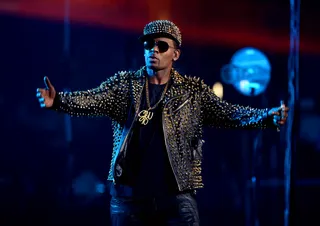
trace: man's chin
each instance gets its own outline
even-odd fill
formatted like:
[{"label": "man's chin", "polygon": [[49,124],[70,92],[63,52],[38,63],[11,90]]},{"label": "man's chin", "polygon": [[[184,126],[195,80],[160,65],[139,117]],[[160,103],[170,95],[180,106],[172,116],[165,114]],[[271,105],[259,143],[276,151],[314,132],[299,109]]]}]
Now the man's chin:
[{"label": "man's chin", "polygon": [[162,70],[156,65],[151,65],[150,64],[146,65],[147,68],[152,70],[157,71]]}]

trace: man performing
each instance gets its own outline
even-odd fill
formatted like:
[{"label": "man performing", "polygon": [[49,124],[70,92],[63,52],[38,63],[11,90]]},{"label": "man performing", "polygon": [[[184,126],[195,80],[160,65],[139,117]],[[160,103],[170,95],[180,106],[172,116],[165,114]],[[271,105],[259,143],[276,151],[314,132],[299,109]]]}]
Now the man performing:
[{"label": "man performing", "polygon": [[133,72],[120,72],[109,78],[98,87],[87,91],[63,92],[57,92],[46,76],[45,80],[46,89],[37,89],[37,96],[42,107],[66,113],[75,116],[108,116],[112,121],[114,136],[114,146],[109,174],[111,200],[110,211],[113,226],[148,225],[199,225],[199,219],[195,195],[195,191],[203,186],[201,174],[202,146],[202,132],[204,126],[248,129],[277,128],[285,123],[288,109],[284,104],[279,107],[268,109],[256,109],[234,105],[221,100],[215,95],[210,87],[198,78],[193,78],[180,75],[173,67],[173,63],[178,60],[181,52],[182,37],[179,28],[173,23],[167,20],[156,20],[146,25],[140,39],[144,46],[145,67]]}]

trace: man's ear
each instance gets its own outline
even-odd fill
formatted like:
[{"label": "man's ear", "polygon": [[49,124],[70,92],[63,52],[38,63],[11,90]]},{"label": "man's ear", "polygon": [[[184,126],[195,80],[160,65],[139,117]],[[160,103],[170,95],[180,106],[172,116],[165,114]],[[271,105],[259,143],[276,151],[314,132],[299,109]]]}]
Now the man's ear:
[{"label": "man's ear", "polygon": [[175,48],[174,53],[173,61],[177,61],[179,59],[181,52],[181,50],[180,49],[176,49]]}]

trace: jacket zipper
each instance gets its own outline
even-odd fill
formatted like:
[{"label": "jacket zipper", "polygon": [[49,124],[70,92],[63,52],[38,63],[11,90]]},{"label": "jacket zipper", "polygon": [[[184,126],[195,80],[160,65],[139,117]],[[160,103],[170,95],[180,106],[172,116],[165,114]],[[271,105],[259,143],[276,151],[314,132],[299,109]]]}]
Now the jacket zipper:
[{"label": "jacket zipper", "polygon": [[[167,142],[167,132],[165,128],[164,122],[166,121],[164,120],[165,116],[164,111],[162,114],[162,122],[164,137],[166,149],[170,164],[172,170],[174,174],[178,187],[179,191],[181,191],[181,187],[178,180],[176,171],[173,166],[172,163],[171,155],[169,153],[169,148]],[[166,109],[166,107],[170,101],[171,102],[173,100],[181,97],[186,95],[188,94],[184,94],[179,96],[178,96],[171,99],[165,104],[164,109]],[[188,102],[186,101],[181,105],[183,105]],[[177,108],[180,109],[180,108],[181,107]]]},{"label": "jacket zipper", "polygon": [[188,99],[176,109],[170,114],[173,114],[178,111],[191,100],[189,99]]}]

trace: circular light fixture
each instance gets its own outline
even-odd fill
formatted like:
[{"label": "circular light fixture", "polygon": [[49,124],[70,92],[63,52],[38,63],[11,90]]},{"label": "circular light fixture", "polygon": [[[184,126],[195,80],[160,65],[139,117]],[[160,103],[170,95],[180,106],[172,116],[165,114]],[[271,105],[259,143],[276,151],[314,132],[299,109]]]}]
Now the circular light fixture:
[{"label": "circular light fixture", "polygon": [[271,65],[266,55],[259,50],[251,47],[247,47],[239,50],[232,56],[230,63],[221,68],[221,75],[222,81],[228,84],[232,84],[235,88],[238,91],[244,95],[249,96],[257,96],[265,91],[270,81],[271,75]]}]

